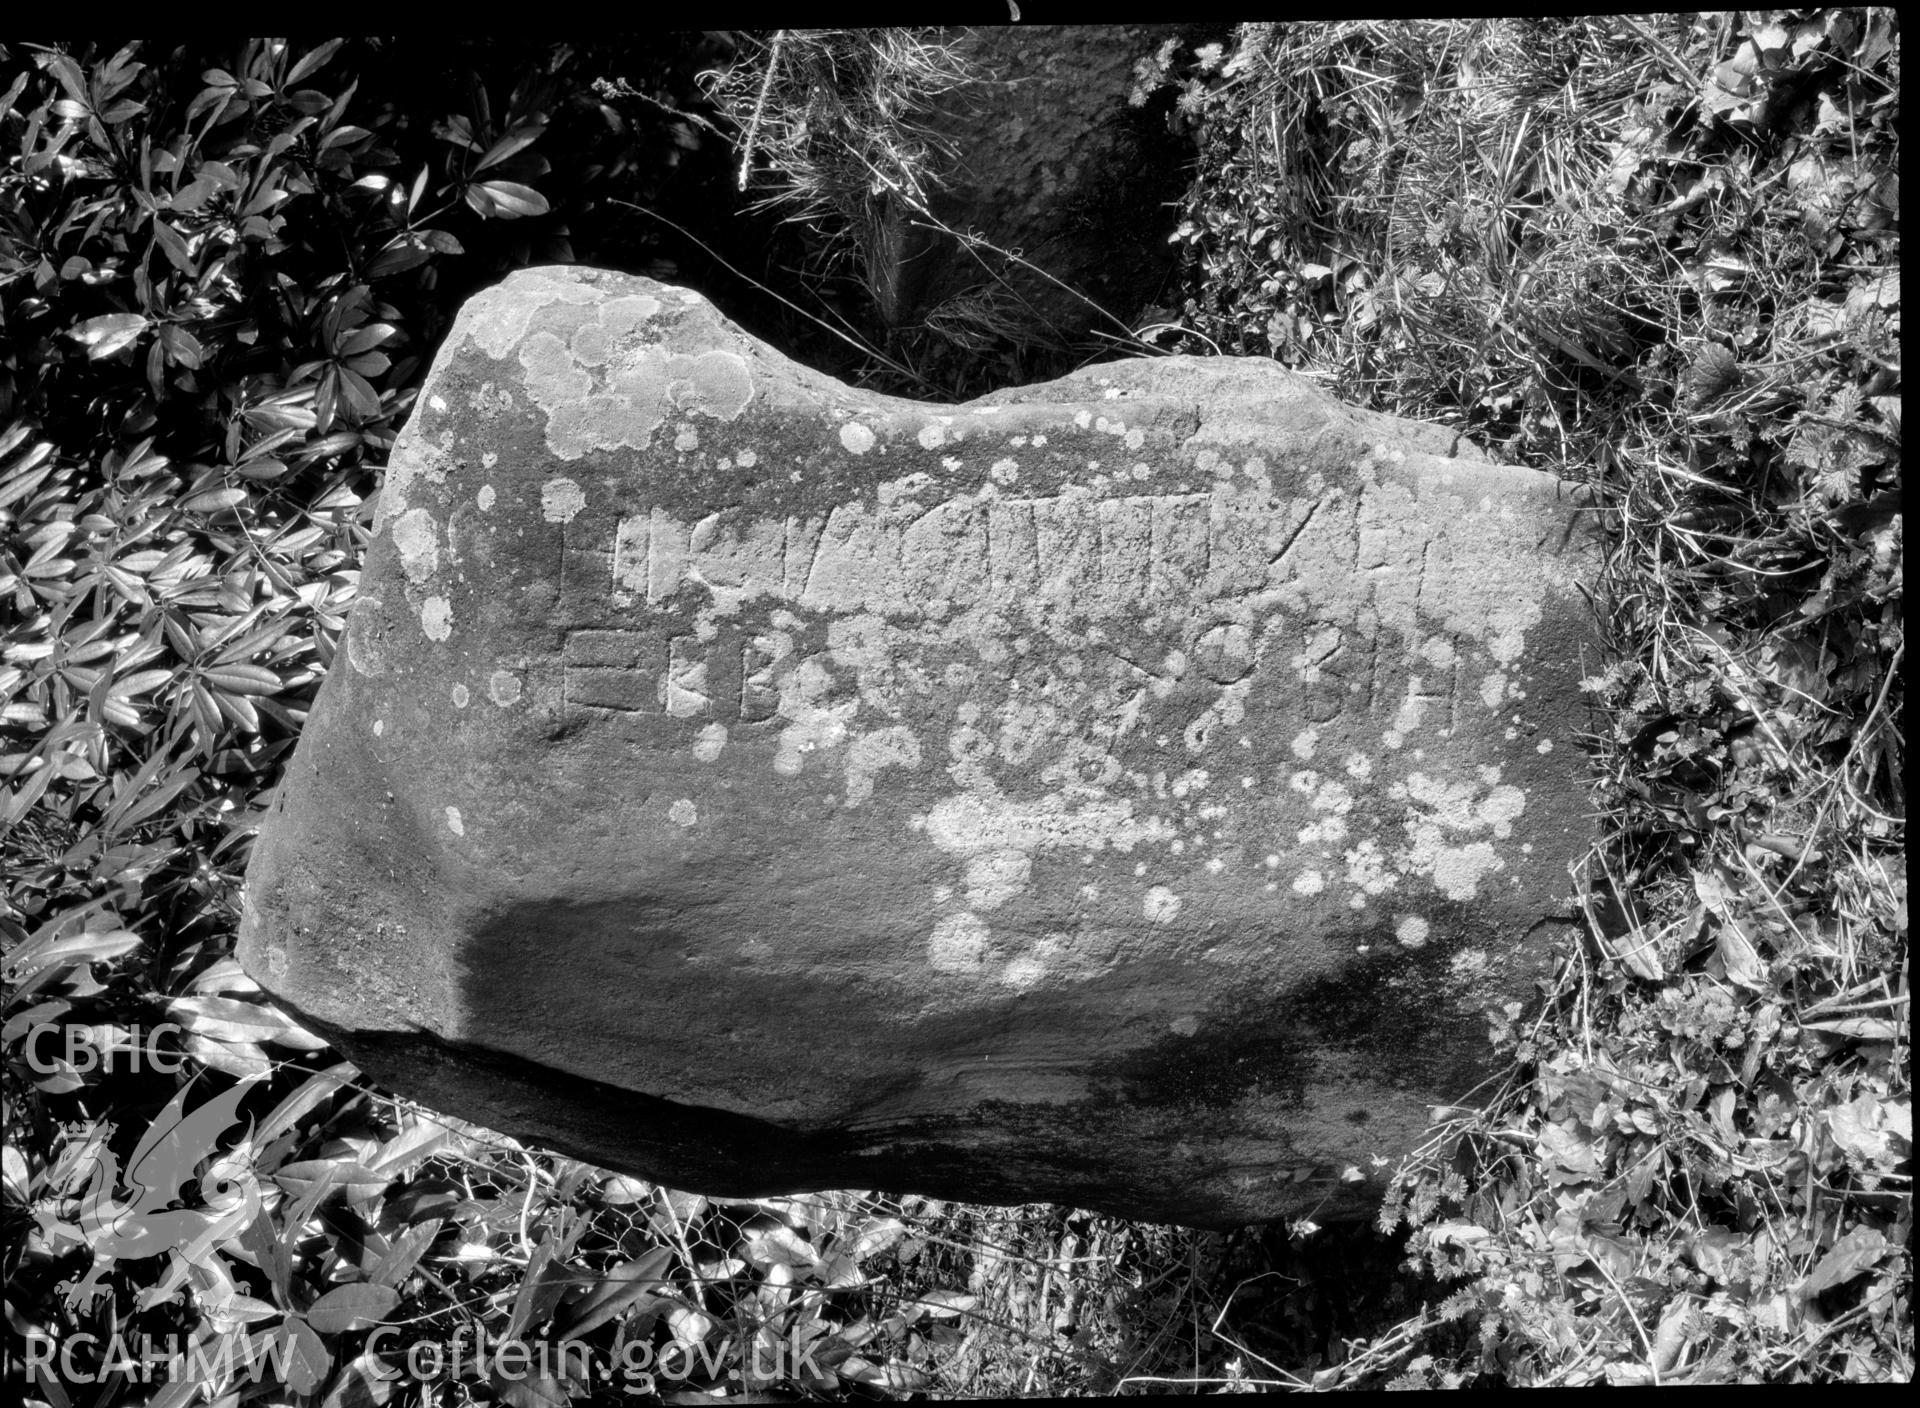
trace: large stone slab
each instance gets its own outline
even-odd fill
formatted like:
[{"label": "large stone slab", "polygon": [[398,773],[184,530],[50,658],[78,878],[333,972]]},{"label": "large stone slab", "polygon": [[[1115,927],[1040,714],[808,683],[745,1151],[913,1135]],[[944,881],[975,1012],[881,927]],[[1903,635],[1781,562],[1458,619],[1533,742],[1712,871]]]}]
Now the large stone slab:
[{"label": "large stone slab", "polygon": [[1528,995],[1587,835],[1578,694],[1593,554],[1562,484],[1469,459],[1444,431],[1347,410],[1267,361],[1182,359],[1122,362],[962,406],[923,405],[852,391],[755,343],[693,293],[609,272],[553,267],[520,272],[461,311],[392,461],[357,607],[251,859],[239,956],[255,977],[391,1086],[454,1113],[678,1186],[735,1195],[861,1185],[1001,1202],[1048,1199],[1196,1225],[1367,1211],[1388,1158],[1489,1070],[1488,1012]]}]

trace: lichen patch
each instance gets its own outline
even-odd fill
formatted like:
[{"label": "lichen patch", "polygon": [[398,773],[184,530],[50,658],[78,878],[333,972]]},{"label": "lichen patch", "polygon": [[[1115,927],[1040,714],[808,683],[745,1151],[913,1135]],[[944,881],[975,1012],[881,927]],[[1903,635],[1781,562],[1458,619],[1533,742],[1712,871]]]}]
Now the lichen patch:
[{"label": "lichen patch", "polygon": [[423,630],[429,639],[439,642],[447,640],[452,632],[452,605],[444,596],[434,595],[428,597],[419,612]]}]

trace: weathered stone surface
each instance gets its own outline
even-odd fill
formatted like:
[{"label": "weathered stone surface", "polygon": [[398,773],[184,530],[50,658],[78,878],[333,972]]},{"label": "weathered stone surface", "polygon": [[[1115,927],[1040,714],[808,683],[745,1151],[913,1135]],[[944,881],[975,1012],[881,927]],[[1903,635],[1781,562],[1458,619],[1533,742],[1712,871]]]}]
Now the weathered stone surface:
[{"label": "weathered stone surface", "polygon": [[1046,1198],[1192,1224],[1363,1212],[1379,1190],[1371,1154],[1396,1155],[1489,1068],[1486,1011],[1528,993],[1586,833],[1577,682],[1590,619],[1578,587],[1594,563],[1564,486],[1534,473],[1467,461],[1444,431],[1344,409],[1271,363],[1240,359],[1127,361],[958,407],[926,406],[852,391],[753,342],[692,293],[609,272],[554,267],[520,272],[462,310],[391,465],[358,605],[250,862],[240,958],[266,988],[334,1033],[369,1073],[440,1108],[675,1185],[734,1195],[864,1185],[1004,1202]]}]

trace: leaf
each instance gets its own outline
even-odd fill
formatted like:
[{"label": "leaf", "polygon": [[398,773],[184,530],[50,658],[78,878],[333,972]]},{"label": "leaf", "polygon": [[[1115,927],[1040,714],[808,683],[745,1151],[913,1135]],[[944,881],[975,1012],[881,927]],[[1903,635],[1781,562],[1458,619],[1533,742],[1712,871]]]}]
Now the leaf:
[{"label": "leaf", "polygon": [[281,1330],[289,1347],[284,1359],[287,1386],[300,1394],[312,1393],[324,1382],[332,1364],[330,1354],[314,1329],[298,1316],[290,1316]]},{"label": "leaf", "polygon": [[213,514],[230,510],[246,502],[249,493],[245,488],[227,487],[194,495],[179,505],[183,512]]},{"label": "leaf", "polygon": [[1653,925],[1640,925],[1615,938],[1606,939],[1606,943],[1612,954],[1637,976],[1650,981],[1660,981],[1666,973],[1658,951],[1659,932]]},{"label": "leaf", "polygon": [[753,1264],[763,1268],[783,1264],[803,1271],[812,1269],[820,1263],[818,1253],[812,1244],[788,1227],[777,1226],[752,1234],[746,1241],[746,1255]]},{"label": "leaf", "polygon": [[399,1293],[390,1286],[366,1283],[354,1283],[335,1287],[318,1298],[307,1310],[307,1321],[322,1334],[335,1334],[368,1328],[383,1321],[400,1302]]},{"label": "leaf", "polygon": [[277,1105],[257,1127],[254,1139],[257,1146],[264,1147],[294,1127],[303,1117],[323,1100],[358,1078],[358,1070],[350,1063],[343,1061],[311,1076]]},{"label": "leaf", "polygon": [[205,349],[198,339],[188,330],[176,327],[163,327],[159,334],[161,343],[171,361],[186,368],[199,368],[205,361]]},{"label": "leaf", "polygon": [[200,271],[198,264],[190,252],[185,239],[170,223],[156,217],[153,224],[154,240],[172,264],[181,272],[191,278],[197,277]]},{"label": "leaf", "polygon": [[175,192],[169,202],[170,209],[179,213],[189,213],[195,210],[220,188],[219,182],[204,176],[197,177]]},{"label": "leaf", "polygon": [[131,344],[148,325],[148,319],[138,314],[120,313],[97,316],[81,323],[68,334],[88,348],[90,359],[97,360],[110,356]]},{"label": "leaf", "polygon": [[546,129],[547,123],[543,119],[517,124],[491,146],[482,156],[473,169],[477,171],[484,170],[505,160],[526,147],[539,138]]},{"label": "leaf", "polygon": [[504,1335],[506,1339],[517,1339],[524,1330],[540,1326],[550,1319],[564,1292],[575,1283],[575,1274],[564,1259],[565,1249],[551,1232],[535,1248],[522,1275],[520,1290],[513,1305]]},{"label": "leaf", "polygon": [[919,1297],[916,1303],[923,1307],[931,1318],[947,1318],[956,1317],[974,1308],[979,1300],[977,1296],[956,1290],[936,1290]]},{"label": "leaf", "polygon": [[1831,1287],[1842,1284],[1878,1264],[1885,1256],[1889,1245],[1885,1236],[1876,1229],[1860,1227],[1841,1238],[1816,1266],[1800,1289],[1801,1297],[1808,1299]]},{"label": "leaf", "polygon": [[1740,920],[1729,914],[1722,918],[1716,938],[1718,954],[1730,980],[1743,987],[1757,991],[1766,989],[1769,969],[1767,964],[1759,957]]},{"label": "leaf", "polygon": [[381,409],[379,395],[367,381],[357,372],[342,366],[334,369],[337,373],[340,397],[353,417],[360,422],[377,419]]},{"label": "leaf", "polygon": [[345,38],[335,38],[319,45],[297,61],[289,71],[285,82],[288,87],[309,76],[329,62],[345,42]]},{"label": "leaf", "polygon": [[283,683],[275,673],[261,666],[239,663],[204,668],[200,676],[209,684],[231,694],[250,695],[269,695],[277,693],[283,688]]},{"label": "leaf", "polygon": [[415,1164],[431,1156],[451,1138],[451,1131],[435,1122],[425,1119],[417,1119],[379,1147],[367,1162],[375,1171],[396,1177]]},{"label": "leaf", "polygon": [[431,253],[420,236],[408,231],[396,237],[365,267],[364,276],[369,279],[381,279],[425,263],[431,258]]},{"label": "leaf", "polygon": [[232,1076],[243,1082],[261,1079],[271,1074],[273,1063],[259,1047],[244,1041],[223,1041],[189,1032],[183,1041],[183,1048],[191,1056],[206,1066]]},{"label": "leaf", "polygon": [[343,1367],[322,1402],[321,1408],[379,1408],[390,1400],[393,1394],[394,1384],[386,1365],[369,1350]]},{"label": "leaf", "polygon": [[10,984],[16,984],[44,968],[110,959],[132,951],[143,943],[140,937],[125,929],[88,931],[65,939],[49,939],[42,945],[30,940],[8,955],[3,977]]},{"label": "leaf", "polygon": [[550,207],[545,197],[530,187],[513,181],[493,180],[473,183],[467,187],[467,199],[481,216],[505,219],[539,216],[548,213]]},{"label": "leaf", "polygon": [[1548,1164],[1549,1180],[1554,1183],[1583,1182],[1598,1178],[1601,1171],[1601,1162],[1591,1142],[1576,1131],[1558,1123],[1548,1123],[1541,1126],[1539,1147]]},{"label": "leaf", "polygon": [[624,1263],[613,1271],[580,1301],[568,1308],[563,1317],[564,1323],[556,1322],[556,1332],[577,1339],[610,1321],[661,1283],[673,1256],[666,1247],[655,1247],[639,1257]]},{"label": "leaf", "polygon": [[602,1186],[600,1193],[601,1201],[609,1206],[624,1206],[645,1201],[651,1196],[653,1185],[643,1180],[624,1175],[610,1175]]},{"label": "leaf", "polygon": [[395,1238],[370,1275],[369,1281],[376,1285],[399,1287],[440,1234],[445,1224],[444,1219],[436,1218],[410,1227]]},{"label": "leaf", "polygon": [[168,1012],[190,1030],[217,1040],[232,1042],[273,1041],[289,1029],[298,1030],[291,1021],[272,1007],[237,999],[214,996],[177,997],[168,1004]]},{"label": "leaf", "polygon": [[906,1230],[905,1225],[900,1219],[888,1217],[869,1221],[860,1230],[849,1253],[856,1263],[889,1250],[904,1237]]},{"label": "leaf", "polygon": [[1894,1041],[1900,1033],[1900,1029],[1894,1022],[1881,1018],[1855,1017],[1808,1021],[1800,1023],[1802,1028],[1833,1033],[1865,1041]]},{"label": "leaf", "polygon": [[1669,1302],[1662,1312],[1653,1342],[1652,1365],[1660,1374],[1670,1373],[1678,1361],[1687,1344],[1687,1333],[1693,1302],[1691,1295],[1682,1293]]},{"label": "leaf", "polygon": [[545,1370],[539,1355],[536,1351],[523,1369],[517,1361],[509,1360],[503,1363],[497,1354],[490,1364],[487,1377],[488,1385],[507,1408],[568,1408],[572,1398],[566,1385]]},{"label": "leaf", "polygon": [[349,1202],[361,1202],[379,1192],[391,1182],[391,1178],[346,1159],[315,1159],[286,1164],[273,1173],[274,1180],[295,1196],[310,1195],[314,1189],[326,1185],[329,1193],[336,1191],[343,1193]]},{"label": "leaf", "polygon": [[1890,1162],[1890,1144],[1885,1128],[1885,1114],[1881,1102],[1870,1093],[1862,1093],[1849,1103],[1831,1108],[1824,1113],[1829,1129],[1835,1143],[1854,1164],[1870,1169],[1884,1162]]},{"label": "leaf", "polygon": [[371,323],[347,333],[335,350],[337,356],[344,358],[354,356],[377,347],[394,337],[399,332],[395,326],[385,323]]}]

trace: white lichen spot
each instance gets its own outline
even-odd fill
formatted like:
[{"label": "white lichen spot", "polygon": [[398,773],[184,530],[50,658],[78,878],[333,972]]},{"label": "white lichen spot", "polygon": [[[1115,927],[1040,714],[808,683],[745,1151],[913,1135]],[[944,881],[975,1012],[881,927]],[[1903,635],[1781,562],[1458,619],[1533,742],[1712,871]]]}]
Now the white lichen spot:
[{"label": "white lichen spot", "polygon": [[697,807],[690,799],[682,798],[675,801],[670,807],[668,813],[669,820],[683,828],[693,827],[698,821]]},{"label": "white lichen spot", "polygon": [[1450,669],[1457,658],[1454,646],[1450,640],[1441,636],[1435,636],[1427,639],[1420,648],[1420,655],[1436,667],[1442,669]]},{"label": "white lichen spot", "polygon": [[477,502],[482,511],[490,511],[496,501],[497,496],[494,488],[490,484],[481,486],[477,496]]},{"label": "white lichen spot", "polygon": [[1347,758],[1344,771],[1358,782],[1365,782],[1371,775],[1373,768],[1373,761],[1368,755],[1353,753]]},{"label": "white lichen spot", "polygon": [[822,702],[833,690],[833,675],[819,658],[808,658],[787,677],[780,687],[779,714],[792,722],[780,733],[772,766],[781,776],[796,776],[802,771],[805,755],[818,749],[835,747],[845,741],[849,722],[861,704],[858,697],[845,698],[829,704]]},{"label": "white lichen spot", "polygon": [[1309,726],[1295,736],[1291,743],[1291,752],[1302,761],[1311,760],[1317,743],[1317,730]]},{"label": "white lichen spot", "polygon": [[719,757],[727,742],[728,730],[724,723],[714,722],[706,725],[702,728],[692,749],[694,755],[700,762],[713,762]]},{"label": "white lichen spot", "polygon": [[940,971],[977,973],[985,964],[990,948],[990,930],[985,921],[970,911],[945,916],[935,926],[928,943],[927,956],[932,966]]},{"label": "white lichen spot", "polygon": [[1182,905],[1181,898],[1165,885],[1149,887],[1143,898],[1143,913],[1150,922],[1161,924],[1170,923],[1177,915]]},{"label": "white lichen spot", "polygon": [[489,679],[488,689],[490,698],[499,707],[508,707],[519,701],[522,691],[522,683],[518,676],[502,668],[493,672]]},{"label": "white lichen spot", "polygon": [[492,451],[484,451],[481,457],[481,464],[484,469],[490,469],[494,467],[498,461],[498,455]]},{"label": "white lichen spot", "polygon": [[393,540],[400,554],[403,573],[409,582],[418,583],[431,576],[438,567],[437,522],[425,508],[412,508],[400,516],[392,525]]},{"label": "white lichen spot", "polygon": [[989,470],[989,474],[998,484],[1011,485],[1017,480],[1019,469],[1017,462],[1011,458],[1003,458],[992,465]]},{"label": "white lichen spot", "polygon": [[1346,814],[1351,811],[1353,803],[1352,793],[1345,785],[1333,780],[1326,780],[1315,789],[1311,804],[1315,810],[1333,813],[1337,816]]},{"label": "white lichen spot", "polygon": [[1185,1037],[1191,1037],[1197,1032],[1199,1023],[1197,1018],[1189,1014],[1172,1020],[1169,1024],[1169,1029],[1178,1035]]},{"label": "white lichen spot", "polygon": [[1542,755],[1550,754],[1553,750],[1554,745],[1551,739],[1543,739],[1536,745],[1536,752]]},{"label": "white lichen spot", "polygon": [[447,824],[455,835],[464,835],[464,825],[460,808],[453,806],[446,806],[445,813]]},{"label": "white lichen spot", "polygon": [[1504,868],[1504,863],[1488,842],[1476,842],[1462,847],[1439,847],[1434,851],[1431,870],[1433,882],[1448,898],[1462,901],[1474,898],[1479,881],[1485,876]]},{"label": "white lichen spot", "polygon": [[1264,860],[1264,865],[1269,869],[1276,869],[1280,864],[1280,856],[1277,854],[1268,854]]},{"label": "white lichen spot", "polygon": [[1045,977],[1047,970],[1046,964],[1039,957],[1029,954],[1015,959],[1008,963],[1000,973],[999,980],[1003,985],[1016,990],[1030,989]]},{"label": "white lichen spot", "polygon": [[855,737],[847,751],[847,806],[857,806],[873,795],[875,774],[886,767],[919,768],[921,761],[921,751],[918,739],[906,726],[896,725]]},{"label": "white lichen spot", "polygon": [[1496,838],[1504,839],[1511,835],[1511,823],[1524,812],[1526,799],[1524,791],[1510,784],[1493,787],[1487,798],[1479,804],[1478,813],[1481,822],[1491,826]]},{"label": "white lichen spot", "polygon": [[1300,770],[1292,773],[1288,779],[1288,786],[1297,793],[1312,794],[1320,782],[1319,774],[1312,770]]},{"label": "white lichen spot", "polygon": [[683,428],[676,434],[674,444],[676,451],[686,454],[699,448],[699,434],[696,427],[689,425]]},{"label": "white lichen spot", "polygon": [[740,468],[752,468],[756,466],[758,461],[757,452],[749,448],[740,451],[736,457],[736,462]]},{"label": "white lichen spot", "polygon": [[1397,923],[1395,931],[1396,937],[1400,944],[1411,949],[1417,949],[1425,945],[1430,935],[1430,926],[1425,918],[1415,915],[1408,915],[1402,917]]},{"label": "white lichen spot", "polygon": [[1330,816],[1299,830],[1298,839],[1302,846],[1336,843],[1346,838],[1348,826],[1340,816]]},{"label": "white lichen spot", "polygon": [[862,455],[871,450],[876,442],[875,434],[870,428],[856,421],[851,421],[841,426],[839,433],[839,438],[844,448],[849,452],[856,455]]},{"label": "white lichen spot", "polygon": [[1483,704],[1490,709],[1498,708],[1506,697],[1508,684],[1506,675],[1502,672],[1493,672],[1483,678],[1478,691]]},{"label": "white lichen spot", "polygon": [[1311,896],[1321,893],[1326,887],[1325,877],[1318,870],[1308,870],[1301,873],[1292,883],[1292,889],[1297,893],[1304,896]]},{"label": "white lichen spot", "polygon": [[377,737],[383,736],[385,727],[383,720],[376,719],[372,725],[372,732]]},{"label": "white lichen spot", "polygon": [[929,451],[937,449],[945,442],[946,433],[942,425],[937,422],[929,422],[920,429],[916,438],[921,447]]},{"label": "white lichen spot", "polygon": [[561,477],[547,481],[541,489],[541,505],[543,517],[550,522],[568,523],[584,509],[586,500],[584,491],[578,483],[568,478]]},{"label": "white lichen spot", "polygon": [[1347,883],[1365,894],[1380,894],[1394,887],[1398,877],[1389,869],[1387,858],[1372,838],[1361,840],[1344,854]]},{"label": "white lichen spot", "polygon": [[451,690],[452,702],[457,709],[464,709],[468,706],[470,698],[469,690],[465,684],[455,684]]},{"label": "white lichen spot", "polygon": [[448,404],[443,397],[436,393],[429,397],[429,404],[434,411],[443,413],[448,410]]},{"label": "white lichen spot", "polygon": [[452,623],[451,604],[445,597],[435,595],[429,597],[422,607],[420,614],[424,633],[433,641],[445,641],[451,635]]},{"label": "white lichen spot", "polygon": [[974,856],[969,860],[966,870],[966,898],[970,906],[977,910],[991,910],[999,907],[1025,889],[1031,871],[1031,857],[1026,851],[1000,850]]},{"label": "white lichen spot", "polygon": [[1456,982],[1462,984],[1473,984],[1485,974],[1491,965],[1488,954],[1481,949],[1466,949],[1455,954],[1449,964],[1450,977]]},{"label": "white lichen spot", "polygon": [[1224,871],[1226,864],[1222,858],[1216,856],[1207,861],[1205,867],[1208,873],[1217,875]]}]

